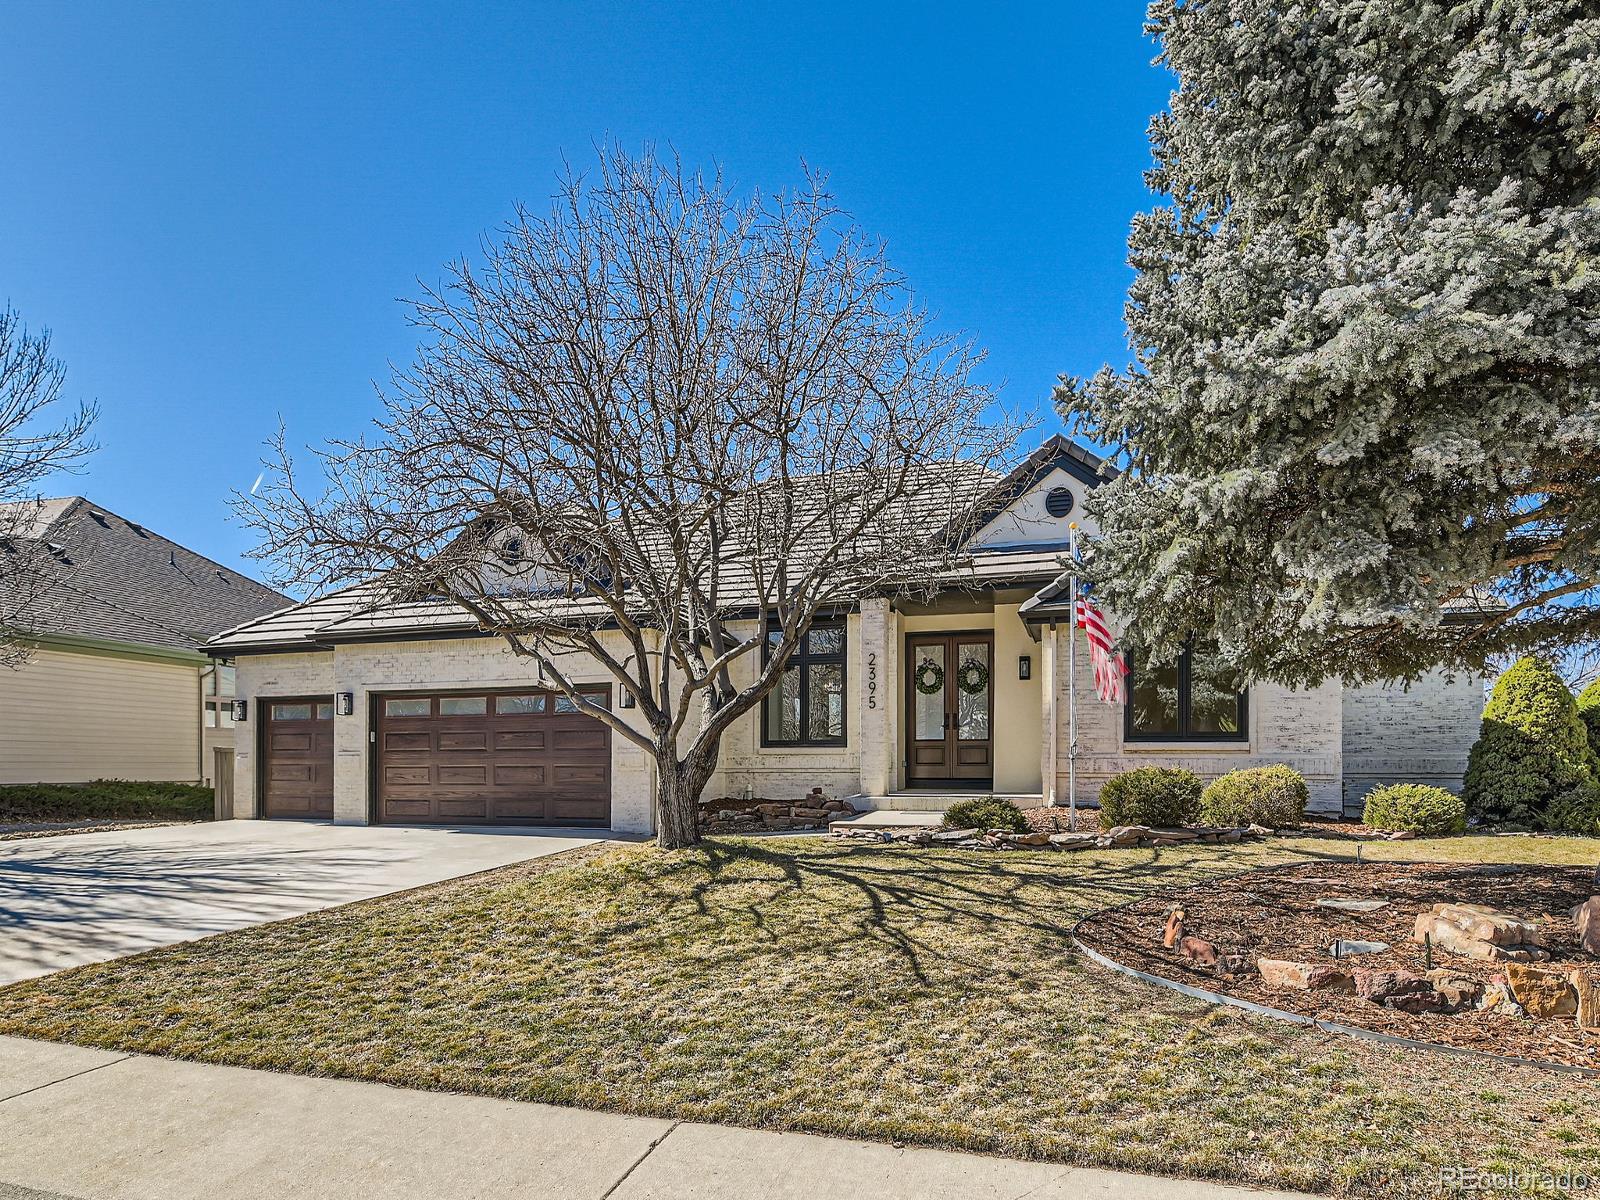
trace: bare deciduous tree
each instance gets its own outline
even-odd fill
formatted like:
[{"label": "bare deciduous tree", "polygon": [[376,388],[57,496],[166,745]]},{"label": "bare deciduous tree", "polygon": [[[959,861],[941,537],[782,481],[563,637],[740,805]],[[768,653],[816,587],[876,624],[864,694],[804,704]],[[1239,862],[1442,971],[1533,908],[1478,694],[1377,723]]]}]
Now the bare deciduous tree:
[{"label": "bare deciduous tree", "polygon": [[49,331],[30,334],[12,308],[0,309],[0,667],[18,667],[28,658],[28,641],[41,600],[52,587],[51,548],[35,536],[42,511],[35,490],[40,481],[54,472],[74,469],[93,448],[89,435],[97,413],[94,405],[84,404],[52,424],[65,380],[65,365],[51,355]]},{"label": "bare deciduous tree", "polygon": [[[475,269],[462,262],[415,306],[426,340],[413,366],[397,374],[374,440],[332,442],[315,453],[325,483],[303,488],[279,433],[268,487],[239,503],[281,581],[325,587],[380,576],[386,598],[433,597],[467,610],[587,712],[654,759],[661,844],[696,842],[696,808],[730,724],[762,702],[818,613],[871,594],[925,592],[955,569],[958,541],[1015,432],[985,417],[994,397],[971,378],[979,356],[967,343],[936,333],[881,250],[847,222],[818,177],[799,193],[737,200],[721,178],[687,172],[680,163],[606,149],[592,178],[568,174],[548,216],[521,211]],[[561,655],[578,651],[605,667],[638,712],[635,722],[586,699]],[[749,656],[757,665],[736,684],[734,665]]]}]

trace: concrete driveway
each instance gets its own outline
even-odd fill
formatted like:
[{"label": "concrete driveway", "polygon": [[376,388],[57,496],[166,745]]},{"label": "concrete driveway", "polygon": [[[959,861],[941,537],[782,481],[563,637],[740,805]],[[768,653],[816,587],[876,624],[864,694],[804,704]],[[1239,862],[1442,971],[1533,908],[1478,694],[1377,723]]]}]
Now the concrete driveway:
[{"label": "concrete driveway", "polygon": [[608,831],[541,828],[335,826],[320,822],[274,822],[241,820],[0,842],[0,984],[398,891],[594,843]]}]

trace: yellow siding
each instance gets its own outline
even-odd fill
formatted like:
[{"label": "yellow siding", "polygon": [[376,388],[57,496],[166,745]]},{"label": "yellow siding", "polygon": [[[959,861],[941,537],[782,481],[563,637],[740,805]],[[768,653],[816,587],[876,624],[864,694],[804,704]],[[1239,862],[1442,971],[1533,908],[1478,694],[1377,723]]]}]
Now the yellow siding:
[{"label": "yellow siding", "polygon": [[200,683],[198,666],[39,649],[20,671],[0,670],[0,783],[78,782],[101,778],[193,781],[199,777],[200,729]]}]

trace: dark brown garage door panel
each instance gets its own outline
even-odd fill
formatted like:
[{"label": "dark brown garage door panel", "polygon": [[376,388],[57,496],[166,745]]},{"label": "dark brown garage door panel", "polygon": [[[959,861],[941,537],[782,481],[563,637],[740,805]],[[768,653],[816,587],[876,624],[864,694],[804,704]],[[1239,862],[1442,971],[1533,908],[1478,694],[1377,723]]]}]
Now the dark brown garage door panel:
[{"label": "dark brown garage door panel", "polygon": [[260,702],[263,713],[262,740],[262,815],[269,818],[330,819],[333,813],[333,713],[331,696],[313,697],[265,698]]},{"label": "dark brown garage door panel", "polygon": [[[515,693],[457,693],[379,697],[376,719],[378,810],[379,820],[412,822],[608,824],[610,815],[610,732],[601,722],[580,713],[551,693],[520,690]],[[603,703],[607,693],[595,692]]]}]

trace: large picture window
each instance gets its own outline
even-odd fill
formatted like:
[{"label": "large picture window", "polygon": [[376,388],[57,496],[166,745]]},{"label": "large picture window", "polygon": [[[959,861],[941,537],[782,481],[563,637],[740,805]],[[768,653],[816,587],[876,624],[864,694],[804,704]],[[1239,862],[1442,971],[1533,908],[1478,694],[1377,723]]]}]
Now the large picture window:
[{"label": "large picture window", "polygon": [[1245,741],[1248,736],[1248,692],[1228,689],[1216,681],[1219,673],[1213,651],[1191,647],[1171,663],[1143,664],[1130,659],[1129,700],[1124,709],[1125,741]]},{"label": "large picture window", "polygon": [[[778,746],[844,745],[846,738],[846,633],[844,621],[815,623],[802,639],[774,689],[767,696],[763,710],[762,744]],[[768,627],[765,657],[781,639],[781,631]]]}]

